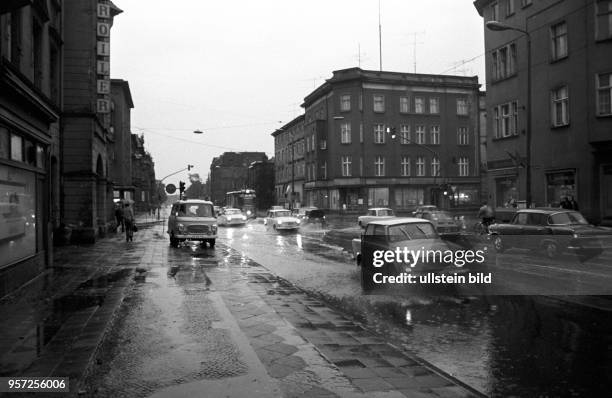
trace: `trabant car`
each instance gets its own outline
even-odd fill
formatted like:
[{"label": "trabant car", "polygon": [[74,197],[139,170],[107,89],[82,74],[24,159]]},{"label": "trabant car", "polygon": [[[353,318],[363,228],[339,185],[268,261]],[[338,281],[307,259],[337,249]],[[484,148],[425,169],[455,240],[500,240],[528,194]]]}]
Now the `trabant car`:
[{"label": "trabant car", "polygon": [[367,214],[358,217],[358,224],[360,227],[365,228],[369,222],[376,220],[388,219],[396,217],[393,210],[389,208],[371,208],[367,210]]},{"label": "trabant car", "polygon": [[291,210],[280,210],[272,209],[274,210],[269,210],[263,224],[276,230],[295,230],[299,228],[301,221],[297,218],[291,215]]},{"label": "trabant car", "polygon": [[204,246],[207,242],[213,249],[217,236],[217,221],[212,202],[192,199],[193,200],[182,200],[175,202],[172,206],[170,215],[168,221],[168,231],[171,247],[177,247],[180,242],[188,241],[200,241]]},{"label": "trabant car", "polygon": [[227,208],[222,214],[218,216],[218,225],[232,226],[233,225],[244,225],[247,220],[247,216],[239,209]]}]

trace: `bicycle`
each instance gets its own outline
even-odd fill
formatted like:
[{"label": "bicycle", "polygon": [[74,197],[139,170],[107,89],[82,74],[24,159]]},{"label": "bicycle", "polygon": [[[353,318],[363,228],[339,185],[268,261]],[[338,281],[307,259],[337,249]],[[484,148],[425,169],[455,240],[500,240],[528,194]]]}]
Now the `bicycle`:
[{"label": "bicycle", "polygon": [[488,226],[493,223],[493,221],[486,223],[483,222],[483,221],[479,221],[472,226],[472,230],[475,234],[480,235],[488,235],[489,231]]}]

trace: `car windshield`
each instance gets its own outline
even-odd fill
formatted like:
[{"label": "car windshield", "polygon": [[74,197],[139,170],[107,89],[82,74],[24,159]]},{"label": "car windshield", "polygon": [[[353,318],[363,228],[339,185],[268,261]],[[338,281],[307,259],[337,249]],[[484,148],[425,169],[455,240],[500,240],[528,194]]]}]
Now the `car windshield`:
[{"label": "car windshield", "polygon": [[187,204],[182,204],[179,206],[178,213],[179,216],[194,217],[213,217],[213,207],[208,204],[193,204],[189,203]]},{"label": "car windshield", "polygon": [[560,213],[552,214],[549,218],[549,224],[561,225],[580,224],[585,225],[589,222],[583,217],[581,213],[577,212],[564,212]]},{"label": "car windshield", "polygon": [[422,239],[432,239],[439,238],[433,226],[429,223],[412,223],[408,224],[390,226],[388,230],[389,238],[390,242],[395,242],[407,240]]},{"label": "car windshield", "polygon": [[393,216],[393,211],[389,209],[382,209],[384,210],[379,210],[378,213],[379,216]]},{"label": "car windshield", "polygon": [[435,220],[447,221],[452,220],[452,218],[448,213],[440,212],[431,212],[431,218]]},{"label": "car windshield", "polygon": [[237,209],[227,209],[225,212],[225,214],[231,215],[236,214],[241,214],[241,211]]},{"label": "car windshield", "polygon": [[286,210],[282,211],[277,211],[272,214],[273,217],[289,217],[291,216],[291,212],[289,210]]}]

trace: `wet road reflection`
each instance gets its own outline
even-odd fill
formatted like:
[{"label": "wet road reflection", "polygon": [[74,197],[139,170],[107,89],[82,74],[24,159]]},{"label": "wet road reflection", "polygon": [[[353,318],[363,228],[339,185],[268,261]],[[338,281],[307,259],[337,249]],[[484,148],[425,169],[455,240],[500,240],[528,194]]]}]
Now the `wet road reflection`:
[{"label": "wet road reflection", "polygon": [[[372,304],[365,322],[376,329],[392,343],[400,345],[464,382],[491,396],[605,396],[612,387],[612,312],[568,303],[563,300],[538,296],[447,297],[415,299],[404,302],[392,298],[381,304]],[[344,291],[360,292],[358,278],[353,277],[356,268],[347,253],[338,246],[323,241],[321,231],[302,231],[292,234],[280,234],[255,223],[242,227],[249,236],[248,243],[236,240],[232,234],[223,235],[223,240],[280,275],[292,281],[307,284],[318,277],[328,279],[325,285],[315,284],[317,290],[342,297]],[[599,300],[610,305],[604,308],[612,308],[612,301],[602,296]]]}]

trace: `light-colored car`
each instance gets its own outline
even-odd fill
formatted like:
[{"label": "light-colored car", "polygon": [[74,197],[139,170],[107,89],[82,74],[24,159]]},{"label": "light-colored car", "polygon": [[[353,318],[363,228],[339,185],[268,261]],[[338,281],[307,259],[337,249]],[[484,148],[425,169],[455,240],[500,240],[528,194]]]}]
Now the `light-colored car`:
[{"label": "light-colored car", "polygon": [[371,208],[367,210],[367,214],[358,217],[358,224],[360,227],[365,228],[369,222],[376,220],[381,220],[393,218],[395,217],[393,210],[389,208]]},{"label": "light-colored car", "polygon": [[416,207],[412,214],[414,217],[421,218],[423,213],[426,212],[436,211],[440,209],[435,205],[422,205],[417,207]]},{"label": "light-colored car", "polygon": [[227,226],[236,225],[244,225],[247,220],[247,216],[243,214],[241,210],[232,208],[227,208],[222,214],[218,216],[218,225],[223,225]]},{"label": "light-colored car", "polygon": [[297,218],[291,215],[291,210],[269,210],[263,224],[276,230],[294,230],[299,228],[301,221]]},{"label": "light-colored car", "polygon": [[168,221],[168,231],[171,247],[177,247],[180,242],[188,241],[199,241],[203,244],[208,243],[213,249],[217,236],[217,221],[212,202],[201,200],[181,200],[173,203]]}]

